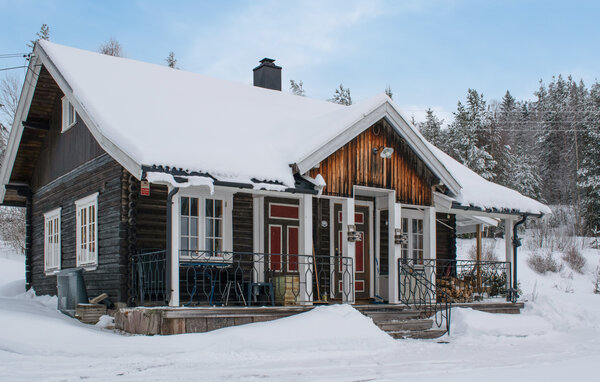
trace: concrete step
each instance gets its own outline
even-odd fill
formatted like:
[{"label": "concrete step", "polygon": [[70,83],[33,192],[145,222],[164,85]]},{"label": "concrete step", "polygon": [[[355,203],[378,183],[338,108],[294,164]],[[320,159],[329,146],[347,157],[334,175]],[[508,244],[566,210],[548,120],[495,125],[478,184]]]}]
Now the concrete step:
[{"label": "concrete step", "polygon": [[362,312],[367,316],[373,319],[374,323],[389,321],[405,321],[409,320],[418,319],[421,317],[421,312],[417,310],[411,310],[409,311],[387,312]]},{"label": "concrete step", "polygon": [[387,332],[404,331],[422,331],[431,329],[433,325],[433,320],[427,319],[414,319],[416,320],[400,321],[386,321],[377,323],[378,327]]},{"label": "concrete step", "polygon": [[441,337],[447,332],[442,329],[430,329],[432,330],[412,331],[392,331],[387,333],[395,339],[433,339]]}]

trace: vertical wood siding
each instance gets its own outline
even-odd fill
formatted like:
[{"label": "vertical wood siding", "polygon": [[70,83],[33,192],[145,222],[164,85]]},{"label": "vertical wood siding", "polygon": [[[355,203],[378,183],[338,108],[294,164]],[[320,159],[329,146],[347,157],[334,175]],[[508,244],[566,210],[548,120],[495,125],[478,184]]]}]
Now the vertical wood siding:
[{"label": "vertical wood siding", "polygon": [[[403,139],[384,121],[380,121],[359,135],[320,163],[318,167],[311,169],[308,174],[314,178],[318,173],[323,176],[327,184],[324,190],[324,194],[336,196],[351,197],[354,185],[396,190],[397,201],[405,204],[426,205],[432,205],[432,186],[438,183],[438,179],[426,166]],[[382,159],[379,154],[373,154],[372,148],[380,149],[384,147],[391,147],[395,150],[390,159]]]}]

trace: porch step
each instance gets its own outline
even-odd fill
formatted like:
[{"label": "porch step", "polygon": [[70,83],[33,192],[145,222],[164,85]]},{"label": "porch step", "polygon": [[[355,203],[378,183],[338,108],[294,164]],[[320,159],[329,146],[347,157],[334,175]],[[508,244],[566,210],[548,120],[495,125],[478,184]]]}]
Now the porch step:
[{"label": "porch step", "polygon": [[433,339],[441,337],[446,334],[446,330],[440,329],[429,329],[431,330],[411,331],[394,331],[386,332],[395,339]]},{"label": "porch step", "polygon": [[434,321],[429,318],[424,318],[425,313],[422,310],[406,306],[390,305],[378,306],[374,304],[369,306],[356,306],[354,307],[366,316],[371,318],[376,325],[395,339],[405,339],[409,338],[428,339],[437,338],[443,336],[447,330],[439,329],[433,329]]},{"label": "porch step", "polygon": [[393,321],[386,321],[376,322],[376,325],[381,329],[387,332],[408,331],[419,331],[428,330],[432,328],[433,324],[433,320],[427,319],[411,319],[413,320]]},{"label": "porch step", "polygon": [[417,319],[421,317],[422,313],[418,310],[404,310],[406,311],[390,312],[360,312],[373,319],[376,324],[381,322],[396,321],[405,321]]}]

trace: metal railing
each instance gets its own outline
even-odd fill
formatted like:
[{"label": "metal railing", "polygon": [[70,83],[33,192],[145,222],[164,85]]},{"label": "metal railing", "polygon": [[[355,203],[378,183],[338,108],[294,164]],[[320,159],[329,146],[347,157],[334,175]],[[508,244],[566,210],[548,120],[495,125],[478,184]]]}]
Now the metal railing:
[{"label": "metal railing", "polygon": [[353,261],[351,257],[292,254],[270,254],[260,253],[196,250],[181,251],[180,252],[180,302],[185,305],[241,305],[245,306],[258,305],[299,305],[314,302],[349,301],[353,294],[352,287],[354,280]]},{"label": "metal railing", "polygon": [[408,306],[413,307],[421,311],[424,318],[433,317],[435,325],[439,328],[445,326],[446,332],[450,335],[451,314],[452,300],[444,292],[436,288],[435,280],[431,276],[424,266],[418,262],[410,259],[398,259],[398,266],[399,288],[399,296],[400,302]]},{"label": "metal railing", "polygon": [[132,256],[130,275],[130,290],[129,305],[166,305],[168,302],[167,283],[166,250],[147,250],[140,251]]},{"label": "metal railing", "polygon": [[[270,254],[239,252],[193,250],[195,251],[180,251],[179,284],[181,304],[189,306],[202,305],[224,306],[231,305],[293,305],[314,302],[341,302],[350,301],[353,295],[354,271],[352,258],[341,256]],[[130,305],[164,305],[168,304],[167,263],[166,250],[144,250],[132,255],[130,275]]]}]

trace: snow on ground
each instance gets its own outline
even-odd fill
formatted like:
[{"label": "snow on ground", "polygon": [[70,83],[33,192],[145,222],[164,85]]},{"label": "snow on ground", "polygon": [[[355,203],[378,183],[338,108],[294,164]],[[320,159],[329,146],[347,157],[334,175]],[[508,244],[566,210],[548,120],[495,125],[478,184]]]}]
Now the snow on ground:
[{"label": "snow on ground", "polygon": [[[438,340],[393,340],[377,328],[370,320],[348,306],[319,307],[310,312],[276,321],[222,329],[210,333],[151,337],[123,335],[97,326],[85,325],[56,311],[56,298],[16,292],[14,283],[23,288],[23,257],[0,257],[0,381],[22,381],[41,380],[58,381],[89,380],[158,381],[203,380],[284,381],[394,381],[403,380],[470,381],[497,381],[516,380],[531,381],[598,380],[596,365],[600,359],[600,295],[593,294],[592,276],[600,257],[600,251],[587,248],[584,253],[588,261],[584,275],[573,274],[566,268],[562,273],[542,276],[530,271],[525,261],[529,251],[523,246],[521,252],[519,273],[527,307],[521,315],[497,315],[455,308],[452,313],[452,335]],[[463,256],[473,244],[473,240],[459,240],[459,253]],[[495,251],[503,255],[503,241],[498,240]]]}]

